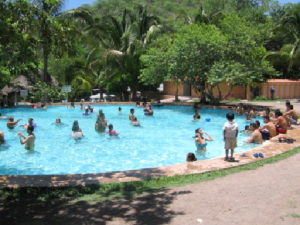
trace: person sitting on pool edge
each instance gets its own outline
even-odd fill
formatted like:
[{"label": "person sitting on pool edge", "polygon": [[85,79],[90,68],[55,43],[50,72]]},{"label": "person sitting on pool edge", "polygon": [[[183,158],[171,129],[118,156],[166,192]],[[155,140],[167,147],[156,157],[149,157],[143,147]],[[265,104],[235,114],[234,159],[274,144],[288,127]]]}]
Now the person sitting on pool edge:
[{"label": "person sitting on pool edge", "polygon": [[72,130],[72,134],[71,135],[75,140],[80,139],[84,136],[81,129],[80,130],[78,122],[76,119],[73,124]]},{"label": "person sitting on pool edge", "polygon": [[105,133],[107,133],[111,136],[117,136],[120,134],[118,133],[114,130],[113,129],[113,125],[111,124],[109,124],[108,128],[110,129]]},{"label": "person sitting on pool edge", "polygon": [[14,122],[14,117],[12,116],[10,116],[8,122],[7,121],[7,126],[9,129],[13,129],[18,123],[18,122],[22,120],[23,119],[19,119],[15,121]]},{"label": "person sitting on pool edge", "polygon": [[[199,128],[195,130],[196,135],[195,139],[195,143],[198,151],[204,151],[206,150],[207,142],[205,141],[213,141],[213,139],[207,132],[203,132],[201,128]],[[203,134],[205,134],[209,137],[203,137]]]},{"label": "person sitting on pool edge", "polygon": [[30,150],[34,150],[35,134],[34,136],[33,130],[34,132],[34,127],[32,126],[28,126],[27,129],[28,136],[26,137],[20,132],[18,132],[18,134],[20,141],[21,144],[25,144],[25,149]]},{"label": "person sitting on pool edge", "polygon": [[287,110],[283,115],[283,117],[287,120],[290,125],[292,124],[297,125],[298,123],[298,115],[296,111],[294,109],[293,104],[292,106],[291,104],[287,106]]},{"label": "person sitting on pool edge", "polygon": [[264,135],[264,131],[268,131],[269,135],[270,139],[271,138],[277,135],[276,132],[276,128],[275,124],[271,121],[269,116],[265,116],[263,117],[264,119],[265,126],[264,126],[260,128],[259,128],[262,133],[264,141],[265,140]]},{"label": "person sitting on pool edge", "polygon": [[285,118],[283,117],[281,111],[277,109],[275,112],[275,116],[276,120],[275,124],[276,126],[276,130],[277,134],[286,134],[287,132],[288,123],[287,122]]},{"label": "person sitting on pool edge", "polygon": [[188,153],[186,159],[187,162],[190,162],[197,161],[197,158],[196,158],[194,153]]}]

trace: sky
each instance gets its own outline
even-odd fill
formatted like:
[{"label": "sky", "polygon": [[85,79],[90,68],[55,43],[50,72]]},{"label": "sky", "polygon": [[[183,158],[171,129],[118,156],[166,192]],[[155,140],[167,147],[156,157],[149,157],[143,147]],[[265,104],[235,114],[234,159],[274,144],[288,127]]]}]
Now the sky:
[{"label": "sky", "polygon": [[[97,0],[65,0],[65,3],[63,9],[66,10],[79,7],[80,6],[84,4],[94,4],[92,3],[97,2]],[[282,4],[289,3],[296,3],[300,2],[300,0],[280,0],[278,1]]]}]

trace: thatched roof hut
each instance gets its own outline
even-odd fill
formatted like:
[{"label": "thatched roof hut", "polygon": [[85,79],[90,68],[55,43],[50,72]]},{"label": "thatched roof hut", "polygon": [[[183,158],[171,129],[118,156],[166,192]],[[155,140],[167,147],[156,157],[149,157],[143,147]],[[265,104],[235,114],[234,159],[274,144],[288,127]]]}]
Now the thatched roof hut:
[{"label": "thatched roof hut", "polygon": [[30,82],[28,78],[23,75],[20,75],[14,79],[11,83],[11,85],[17,89],[17,91],[24,90],[32,90],[32,86],[33,86],[31,82]]},{"label": "thatched roof hut", "polygon": [[7,96],[11,93],[12,93],[16,92],[15,88],[11,87],[8,87],[7,85],[2,89],[0,90],[0,94]]}]

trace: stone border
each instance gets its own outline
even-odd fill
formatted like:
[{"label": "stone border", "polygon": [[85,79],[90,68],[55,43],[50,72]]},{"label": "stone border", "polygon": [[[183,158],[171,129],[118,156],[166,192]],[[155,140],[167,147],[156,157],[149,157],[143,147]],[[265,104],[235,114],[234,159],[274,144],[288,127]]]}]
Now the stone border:
[{"label": "stone border", "polygon": [[[84,186],[94,184],[120,182],[137,181],[148,178],[155,178],[165,176],[183,175],[205,173],[211,171],[221,170],[235,167],[255,162],[263,159],[253,157],[253,153],[263,153],[265,158],[269,158],[291,150],[300,146],[300,127],[293,127],[293,129],[288,131],[287,135],[281,135],[277,136],[255,148],[242,153],[235,154],[236,162],[226,162],[223,157],[186,163],[171,165],[166,166],[136,170],[113,172],[104,173],[84,174],[58,175],[0,175],[0,188],[39,187],[54,187],[77,186]],[[281,143],[276,142],[279,136],[284,136],[293,138],[297,140],[293,144]],[[246,157],[242,155],[246,153]]]}]

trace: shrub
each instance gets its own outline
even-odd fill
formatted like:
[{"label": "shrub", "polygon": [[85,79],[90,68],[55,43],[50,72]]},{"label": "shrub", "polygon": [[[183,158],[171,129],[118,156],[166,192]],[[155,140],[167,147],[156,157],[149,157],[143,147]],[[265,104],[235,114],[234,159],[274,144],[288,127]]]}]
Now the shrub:
[{"label": "shrub", "polygon": [[66,99],[66,93],[62,92],[61,88],[56,88],[51,86],[46,83],[42,82],[37,82],[37,84],[33,86],[33,90],[34,91],[30,92],[30,99],[34,102],[59,102],[62,100]]}]

